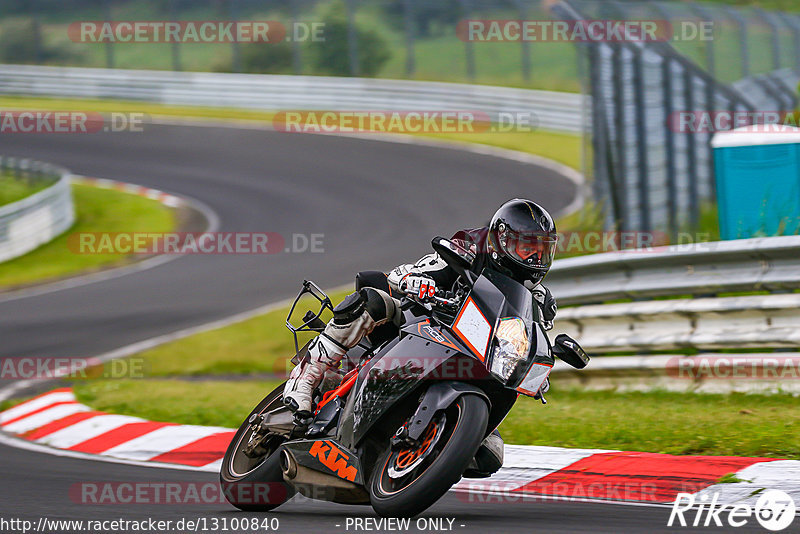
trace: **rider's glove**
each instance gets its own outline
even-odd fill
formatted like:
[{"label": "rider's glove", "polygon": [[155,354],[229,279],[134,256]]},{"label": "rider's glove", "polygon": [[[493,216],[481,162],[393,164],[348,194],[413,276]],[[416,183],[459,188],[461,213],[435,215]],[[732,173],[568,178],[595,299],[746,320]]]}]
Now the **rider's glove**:
[{"label": "rider's glove", "polygon": [[555,298],[552,295],[548,288],[540,285],[533,290],[533,296],[541,308],[543,317],[546,322],[552,322],[556,316],[557,310],[557,306]]},{"label": "rider's glove", "polygon": [[412,296],[421,301],[432,300],[435,295],[437,290],[435,280],[429,276],[421,274],[409,273],[401,281],[399,285],[400,290]]}]

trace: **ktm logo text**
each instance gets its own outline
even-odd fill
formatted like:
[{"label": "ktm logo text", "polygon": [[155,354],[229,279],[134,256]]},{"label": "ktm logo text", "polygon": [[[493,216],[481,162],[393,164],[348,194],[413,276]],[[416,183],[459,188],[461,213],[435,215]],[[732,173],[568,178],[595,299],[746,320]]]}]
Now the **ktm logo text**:
[{"label": "ktm logo text", "polygon": [[322,464],[342,478],[349,481],[354,482],[357,474],[357,469],[353,466],[347,464],[348,455],[343,452],[329,441],[320,440],[314,442],[309,452],[313,456],[317,458]]}]

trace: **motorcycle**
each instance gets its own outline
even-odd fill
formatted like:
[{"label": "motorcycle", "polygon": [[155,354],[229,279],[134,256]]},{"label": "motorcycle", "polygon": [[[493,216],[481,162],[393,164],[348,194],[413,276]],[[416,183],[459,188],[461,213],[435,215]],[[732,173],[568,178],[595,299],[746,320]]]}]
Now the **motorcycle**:
[{"label": "motorcycle", "polygon": [[[581,370],[590,360],[576,341],[561,333],[551,344],[540,323],[540,311],[529,290],[514,280],[488,268],[478,275],[469,270],[474,256],[454,242],[437,236],[432,242],[433,249],[460,275],[455,289],[433,295],[433,302],[424,303],[410,296],[402,297],[403,326],[383,325],[346,354],[340,369],[329,372],[315,395],[315,417],[309,425],[297,426],[292,412],[282,403],[283,384],[267,395],[238,429],[223,458],[219,477],[228,502],[244,511],[270,511],[288,500],[297,492],[311,498],[346,504],[370,504],[380,516],[413,517],[431,506],[465,475],[484,439],[498,427],[520,394],[546,401],[541,390],[552,369],[555,356]],[[297,335],[302,332],[320,332],[326,327],[320,316],[332,309],[331,300],[315,283],[306,280],[285,321],[294,336],[296,353],[291,363],[299,364],[306,355],[308,343],[300,349]],[[291,321],[299,301],[308,294],[319,302],[319,312],[307,311],[299,327]],[[385,276],[358,275],[356,286],[370,285],[388,290]]]}]

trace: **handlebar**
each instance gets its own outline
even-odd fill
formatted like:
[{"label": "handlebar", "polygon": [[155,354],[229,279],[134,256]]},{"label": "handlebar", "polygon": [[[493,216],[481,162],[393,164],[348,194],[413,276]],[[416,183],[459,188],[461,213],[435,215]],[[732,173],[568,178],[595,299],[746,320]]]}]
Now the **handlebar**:
[{"label": "handlebar", "polygon": [[419,304],[426,304],[433,303],[451,307],[460,307],[461,302],[456,298],[446,296],[448,292],[442,291],[437,291],[433,297],[425,300],[420,300],[417,296],[418,292],[414,290],[410,291],[403,291],[407,299]]}]

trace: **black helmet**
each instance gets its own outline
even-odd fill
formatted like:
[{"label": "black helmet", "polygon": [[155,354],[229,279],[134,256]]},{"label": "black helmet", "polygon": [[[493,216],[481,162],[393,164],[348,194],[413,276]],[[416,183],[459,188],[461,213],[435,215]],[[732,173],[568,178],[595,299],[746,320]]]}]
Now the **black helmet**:
[{"label": "black helmet", "polygon": [[554,221],[546,210],[532,201],[520,199],[513,199],[502,205],[493,216],[489,226],[488,243],[488,252],[492,261],[501,271],[510,272],[512,277],[521,282],[529,280],[535,284],[541,282],[551,267],[556,247],[557,237]]}]

